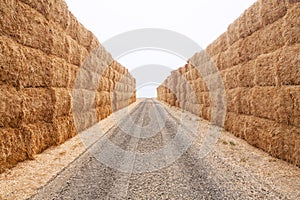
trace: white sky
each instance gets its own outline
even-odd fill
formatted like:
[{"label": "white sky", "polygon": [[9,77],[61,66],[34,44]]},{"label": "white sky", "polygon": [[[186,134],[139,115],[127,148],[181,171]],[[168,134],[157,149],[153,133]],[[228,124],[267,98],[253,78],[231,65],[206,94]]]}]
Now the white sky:
[{"label": "white sky", "polygon": [[[68,6],[71,11],[83,25],[94,33],[101,43],[118,34],[136,29],[147,28],[160,28],[175,31],[186,36],[199,44],[203,49],[213,41],[227,29],[228,25],[241,15],[243,11],[252,5],[257,0],[187,0],[183,1],[175,0],[153,0],[149,1],[141,0],[86,0],[82,1],[66,0]],[[117,60],[131,71],[142,65],[153,64],[157,64],[164,65],[172,69],[176,69],[186,62],[173,55],[167,55],[163,52],[147,51],[142,52],[135,52]],[[158,86],[156,85],[152,87],[148,85],[138,90],[138,96],[156,96],[155,88]]]}]

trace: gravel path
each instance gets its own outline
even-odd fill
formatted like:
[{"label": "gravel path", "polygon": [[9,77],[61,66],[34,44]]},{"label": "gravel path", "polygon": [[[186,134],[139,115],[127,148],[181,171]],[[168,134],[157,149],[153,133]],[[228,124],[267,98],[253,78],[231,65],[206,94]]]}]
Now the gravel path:
[{"label": "gravel path", "polygon": [[[245,155],[232,155],[235,159],[229,160],[223,156],[229,157],[228,152],[236,152],[236,145],[241,144],[243,148],[252,149],[242,142],[236,140],[225,143],[225,139],[221,138],[213,151],[203,159],[198,159],[199,151],[207,123],[188,114],[177,117],[175,111],[171,111],[165,106],[153,100],[145,100],[140,104],[107,133],[107,137],[101,138],[84,154],[42,188],[31,199],[149,199],[291,199],[296,198],[299,193],[290,194],[287,189],[282,189],[280,185],[272,184],[273,179],[267,175],[262,176],[251,167],[238,160],[239,156],[250,158],[253,153],[248,150]],[[188,127],[199,126],[198,132],[195,136]],[[269,157],[259,151],[255,156],[261,155],[261,158]],[[292,189],[299,189],[299,183],[295,182]],[[294,177],[296,181],[300,180],[298,173]],[[291,167],[297,173],[299,169]],[[187,122],[182,125],[182,121]]]}]

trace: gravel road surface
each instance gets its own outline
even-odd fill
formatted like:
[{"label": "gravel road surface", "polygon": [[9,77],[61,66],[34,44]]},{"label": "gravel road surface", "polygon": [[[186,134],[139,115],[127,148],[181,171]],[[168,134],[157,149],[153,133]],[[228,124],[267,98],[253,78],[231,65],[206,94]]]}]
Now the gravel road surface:
[{"label": "gravel road surface", "polygon": [[[153,199],[291,199],[284,192],[272,186],[266,177],[261,177],[245,167],[226,162],[220,153],[212,152],[206,157],[202,159],[197,158],[201,144],[201,137],[191,131],[191,126],[202,122],[195,119],[190,119],[190,124],[184,122],[183,118],[174,115],[160,103],[151,99],[147,99],[138,104],[126,117],[119,119],[119,123],[109,130],[107,134],[96,142],[93,146],[43,187],[30,199]],[[235,144],[223,142],[225,146],[234,148]]]}]

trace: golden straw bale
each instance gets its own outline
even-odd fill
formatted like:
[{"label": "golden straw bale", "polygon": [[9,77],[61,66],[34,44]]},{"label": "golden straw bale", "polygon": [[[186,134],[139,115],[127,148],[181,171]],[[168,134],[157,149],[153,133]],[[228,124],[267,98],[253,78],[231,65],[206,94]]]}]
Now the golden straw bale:
[{"label": "golden straw bale", "polygon": [[24,136],[27,149],[27,153],[29,157],[30,158],[34,158],[34,155],[40,153],[46,149],[47,148],[55,144],[55,140],[56,134],[54,130],[53,125],[52,123],[38,122],[39,123],[29,124],[23,125],[21,129]]},{"label": "golden straw bale", "polygon": [[226,130],[232,133],[236,136],[240,138],[245,139],[246,120],[247,119],[246,116],[231,112],[227,112],[226,115],[224,127],[225,129]]},{"label": "golden straw bale", "polygon": [[276,151],[281,154],[279,154],[280,158],[290,162],[298,166],[299,168],[300,164],[300,129],[299,127],[295,127],[283,125],[282,128],[282,132],[284,136],[284,146],[283,151]]},{"label": "golden straw bale", "polygon": [[53,120],[53,124],[54,130],[56,134],[55,139],[55,143],[56,145],[61,144],[67,140],[68,139],[73,137],[77,134],[75,125],[74,120],[72,116],[63,116],[61,117],[56,118]]},{"label": "golden straw bale", "polygon": [[92,110],[85,112],[77,113],[73,113],[75,125],[76,125],[77,132],[79,133],[87,129],[95,124],[99,121],[97,115],[96,109],[92,109]]},{"label": "golden straw bale", "polygon": [[51,88],[54,104],[54,117],[64,116],[72,114],[71,113],[71,91],[65,88]]},{"label": "golden straw bale", "polygon": [[284,103],[285,108],[289,118],[289,124],[294,125],[292,126],[300,127],[300,86],[286,86],[288,87],[284,87],[282,93],[283,91],[283,96],[285,96],[287,100]]},{"label": "golden straw bale", "polygon": [[15,166],[18,162],[26,160],[28,158],[27,151],[27,145],[30,145],[29,144],[25,142],[25,140],[24,136],[20,130],[19,129],[5,128],[0,128],[0,173],[4,172],[7,169]]},{"label": "golden straw bale", "polygon": [[49,22],[39,13],[26,4],[19,1],[12,1],[14,2],[6,3],[2,4],[0,8],[1,17],[0,24],[0,35],[6,36],[11,38],[19,43],[23,45],[42,50],[46,53],[50,53],[52,43],[51,40],[51,32],[49,28],[48,29]]},{"label": "golden straw bale", "polygon": [[224,33],[220,35],[222,36],[220,36],[212,43],[206,48],[206,52],[210,57],[211,55],[211,57],[216,55],[222,52],[226,51],[229,45],[228,46],[227,36],[227,32]]},{"label": "golden straw bale", "polygon": [[226,90],[226,108],[228,111],[229,112],[235,113],[239,113],[239,109],[240,105],[239,106],[241,95],[240,97],[241,89],[239,88],[234,88],[236,89]]},{"label": "golden straw bale", "polygon": [[274,22],[283,17],[286,13],[287,12],[287,8],[284,0],[260,0],[260,15],[262,18],[262,22],[264,26],[265,26]]},{"label": "golden straw bale", "polygon": [[235,42],[239,40],[239,31],[238,29],[240,21],[240,18],[237,18],[234,22],[229,25],[227,29],[227,43],[230,45],[234,44]]},{"label": "golden straw bale", "polygon": [[47,19],[53,21],[60,26],[61,29],[65,31],[69,27],[71,22],[70,23],[71,14],[69,10],[68,9],[66,2],[61,0],[47,0],[47,4],[48,3],[50,7],[50,11],[48,15],[47,14]]},{"label": "golden straw bale", "polygon": [[300,1],[298,0],[286,0],[286,5],[288,9],[290,9],[294,7],[295,6],[299,6]]},{"label": "golden straw bale", "polygon": [[73,113],[80,113],[89,111],[95,108],[95,103],[96,93],[97,92],[83,89],[73,89],[72,92],[72,107]]},{"label": "golden straw bale", "polygon": [[48,0],[49,1],[43,1],[27,0],[19,0],[22,2],[28,5],[32,8],[36,10],[41,13],[45,17],[49,15],[51,8],[52,2]]},{"label": "golden straw bale", "polygon": [[55,103],[54,103],[52,91],[51,89],[41,88],[28,88],[20,91],[20,95],[22,99],[22,117],[23,123],[28,124],[28,123],[45,122],[51,122],[53,118],[54,112],[54,107]]},{"label": "golden straw bale", "polygon": [[251,61],[243,65],[238,66],[237,69],[237,87],[254,87],[255,83],[254,81],[255,79],[255,60],[253,61]]},{"label": "golden straw bale", "polygon": [[258,57],[256,60],[254,67],[255,71],[255,84],[259,86],[276,86],[278,77],[277,76],[277,67],[276,67],[278,63],[280,52],[280,50],[269,54],[265,54]]},{"label": "golden straw bale", "polygon": [[286,138],[289,138],[289,140],[294,139],[292,135],[292,131],[287,128],[289,127],[266,119],[250,116],[249,116],[247,120],[246,127],[246,139],[248,143],[262,149],[272,155],[278,158],[285,159],[293,154],[287,150],[288,147],[291,142],[287,142]]},{"label": "golden straw bale", "polygon": [[21,108],[22,99],[17,91],[14,87],[5,85],[0,85],[0,105],[1,103],[0,110],[0,127],[17,127],[20,125],[22,118],[22,106]]},{"label": "golden straw bale", "polygon": [[0,61],[1,59],[0,66],[0,83],[3,84],[11,85],[17,87],[19,87],[19,81],[20,75],[23,70],[25,64],[27,64],[23,61],[25,60],[25,56],[23,55],[22,46],[18,44],[9,38],[2,36],[0,36]]},{"label": "golden straw bale", "polygon": [[73,88],[78,89],[85,89],[94,91],[95,90],[99,87],[99,84],[101,84],[101,80],[100,79],[99,74],[95,73],[91,71],[89,71],[83,68],[82,68],[76,73],[76,77],[75,82],[73,86]]},{"label": "golden straw bale", "polygon": [[246,19],[246,26],[248,35],[250,35],[261,28],[262,26],[262,20],[260,16],[260,1],[257,1],[249,8],[245,11]]},{"label": "golden straw bale", "polygon": [[279,85],[300,85],[300,58],[299,54],[300,48],[300,44],[296,44],[296,45],[284,47],[280,53],[279,58],[279,59],[276,63],[277,67],[278,79]]},{"label": "golden straw bale", "polygon": [[279,123],[288,123],[289,116],[288,109],[289,105],[293,104],[292,99],[288,96],[285,93],[281,88],[271,87],[254,87],[251,92],[252,92],[251,105],[251,113],[255,116],[268,119],[273,120]]},{"label": "golden straw bale", "polygon": [[71,89],[73,89],[75,85],[75,82],[77,86],[78,87],[80,87],[80,85],[81,84],[76,83],[77,82],[77,75],[80,69],[78,66],[70,64],[67,63],[67,66],[66,66],[69,70],[69,75],[70,79],[68,84],[68,88]]},{"label": "golden straw bale", "polygon": [[238,100],[238,113],[242,114],[251,115],[251,106],[252,96],[251,89],[249,88],[240,88],[239,93],[240,96]]},{"label": "golden straw bale", "polygon": [[50,52],[51,54],[64,59],[67,61],[69,60],[69,51],[70,45],[68,44],[67,37],[68,37],[65,32],[62,32],[61,29],[57,28],[57,25],[53,22],[49,22],[48,28],[51,30],[51,45]]},{"label": "golden straw bale", "polygon": [[86,49],[81,46],[74,40],[71,37],[67,36],[66,39],[65,43],[67,51],[68,57],[67,61],[72,64],[79,66],[81,66],[84,62],[84,61],[88,56],[89,55]]},{"label": "golden straw bale", "polygon": [[260,31],[256,32],[256,34],[259,34],[259,43],[261,48],[260,51],[261,52],[264,54],[266,54],[274,51],[284,46],[285,43],[283,37],[283,27],[284,21],[283,19],[279,19],[279,20],[266,27]]}]

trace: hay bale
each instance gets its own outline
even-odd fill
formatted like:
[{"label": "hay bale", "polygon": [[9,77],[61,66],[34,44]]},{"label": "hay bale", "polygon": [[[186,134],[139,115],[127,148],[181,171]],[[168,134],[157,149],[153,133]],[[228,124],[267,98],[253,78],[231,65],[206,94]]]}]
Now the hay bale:
[{"label": "hay bale", "polygon": [[239,71],[237,70],[239,70],[239,66],[235,66],[235,67],[230,68],[226,70],[223,72],[222,73],[223,82],[226,90],[229,89],[233,89],[237,87],[238,86],[237,83],[237,79]]},{"label": "hay bale", "polygon": [[76,77],[75,84],[74,82],[73,88],[78,89],[83,89],[92,90],[92,91],[96,90],[101,82],[99,75],[100,74],[95,73],[91,71],[88,71],[83,68],[82,68],[77,72]]},{"label": "hay bale", "polygon": [[79,44],[88,50],[93,38],[92,37],[93,33],[85,28],[81,23],[78,23],[78,32],[77,34],[78,40],[77,40]]},{"label": "hay bale", "polygon": [[260,33],[258,32],[260,40],[259,42],[261,46],[261,50],[262,54],[266,54],[274,51],[284,46],[285,43],[283,37],[283,27],[284,21],[285,20],[281,19],[277,21],[263,29],[262,30]]},{"label": "hay bale", "polygon": [[227,50],[229,45],[228,46],[227,36],[227,32],[226,32],[222,34],[217,38],[217,39],[206,48],[206,53],[211,57],[216,55]]},{"label": "hay bale", "polygon": [[65,88],[51,88],[52,93],[53,97],[54,105],[54,112],[53,116],[56,117],[62,116],[66,116],[71,114],[71,91]]},{"label": "hay bale", "polygon": [[254,81],[255,79],[255,60],[253,61],[251,61],[243,65],[238,66],[237,69],[237,87],[254,87],[255,83]]},{"label": "hay bale", "polygon": [[289,117],[289,124],[294,125],[292,126],[300,127],[300,86],[287,86],[289,87],[284,87],[282,93],[283,91],[283,96],[284,96],[289,100],[286,100],[285,105],[286,111]]},{"label": "hay bale", "polygon": [[43,1],[27,0],[19,0],[22,2],[28,5],[32,8],[36,10],[44,16],[48,16],[50,12],[51,8],[52,2],[48,1]]},{"label": "hay bale", "polygon": [[247,119],[246,116],[237,114],[236,113],[228,112],[227,112],[224,126],[225,130],[226,130],[232,133],[237,137],[244,139],[245,139],[245,135],[246,119]]},{"label": "hay bale", "polygon": [[108,65],[106,66],[110,66],[113,62],[114,61],[110,53],[107,52],[104,47],[100,44],[93,50],[93,53],[97,56],[99,56],[97,57]]},{"label": "hay bale", "polygon": [[201,104],[205,105],[205,107],[207,107],[211,106],[211,104],[210,93],[208,92],[203,92],[197,95],[198,99],[198,102]]},{"label": "hay bale", "polygon": [[49,75],[50,81],[50,82],[49,86],[54,87],[63,87],[65,88],[69,86],[71,77],[70,74],[70,69],[69,69],[65,60],[56,58],[51,56],[47,58],[51,60],[51,67]]},{"label": "hay bale", "polygon": [[233,132],[234,128],[234,123],[236,122],[235,119],[236,113],[228,112],[227,111],[224,125],[224,128],[225,130],[230,132],[233,133],[234,131]]},{"label": "hay bale", "polygon": [[211,108],[209,107],[203,107],[202,110],[203,118],[209,121],[211,121]]},{"label": "hay bale", "polygon": [[27,48],[22,48],[25,58],[25,62],[23,70],[20,75],[19,81],[21,87],[67,87],[69,83],[70,79],[70,73],[68,68],[67,68],[65,60],[53,56],[49,56],[42,54],[38,51]]},{"label": "hay bale", "polygon": [[109,105],[105,105],[107,106],[102,106],[97,108],[97,116],[99,120],[101,120],[109,116],[112,112],[112,107]]},{"label": "hay bale", "polygon": [[51,29],[51,45],[50,52],[51,54],[64,59],[67,61],[68,61],[69,57],[69,53],[67,53],[71,50],[67,49],[71,46],[69,45],[68,44],[67,37],[66,33],[62,32],[61,29],[57,28],[57,25],[50,21],[48,27],[50,31]]},{"label": "hay bale", "polygon": [[[69,80],[69,72],[65,61],[52,56],[48,56],[45,54],[37,50],[31,48],[19,46],[21,51],[19,55],[12,55],[17,57],[10,58],[11,63],[4,63],[3,68],[4,72],[3,76],[7,74],[10,79],[10,74],[6,73],[7,68],[10,67],[10,71],[18,74],[13,74],[18,78],[18,82],[17,86],[21,88],[28,87],[67,87]],[[13,65],[17,60],[18,62],[20,58],[21,59],[19,64]],[[10,48],[14,48],[14,46],[8,46],[7,47],[8,52]],[[9,43],[11,45],[14,43]]]},{"label": "hay bale", "polygon": [[54,119],[53,122],[53,127],[56,135],[55,136],[55,143],[56,145],[61,144],[67,140],[68,139],[73,137],[77,134],[75,125],[74,120],[72,116],[62,116],[64,117],[59,117]]},{"label": "hay bale", "polygon": [[237,62],[244,64],[250,61],[256,59],[260,54],[261,56],[261,52],[257,51],[257,49],[261,49],[260,45],[262,44],[258,43],[259,39],[259,35],[254,34],[238,42],[239,52],[238,51],[239,57],[239,61]]},{"label": "hay bale", "polygon": [[60,26],[61,29],[65,31],[70,26],[71,14],[68,9],[66,2],[61,0],[50,0],[52,1],[47,1],[50,7],[50,11],[48,15],[46,15],[46,18],[51,21],[53,21]]},{"label": "hay bale", "polygon": [[220,73],[214,73],[216,74],[212,74],[204,78],[206,86],[207,86],[208,90],[209,91],[213,92],[218,90],[219,89],[223,89],[223,83],[222,79],[220,75]]},{"label": "hay bale", "polygon": [[65,31],[74,41],[78,42],[79,32],[79,23],[75,16],[69,11],[68,10],[69,21],[67,26],[66,27]]},{"label": "hay bale", "polygon": [[215,64],[215,61],[212,59],[208,58],[207,61],[208,62],[204,62],[199,66],[197,66],[195,67],[197,71],[198,76],[205,77],[215,73],[219,70],[218,69]]},{"label": "hay bale", "polygon": [[53,118],[54,112],[54,101],[51,89],[39,88],[28,88],[20,91],[20,95],[22,99],[22,120],[25,124],[41,122],[51,122]]},{"label": "hay bale", "polygon": [[245,38],[250,35],[249,30],[248,32],[247,21],[246,11],[239,17],[239,21],[237,29],[238,29],[238,33],[239,39],[241,39]]},{"label": "hay bale", "polygon": [[204,80],[202,79],[197,79],[198,83],[199,81],[200,90],[201,92],[205,92],[209,91],[207,86]]},{"label": "hay bale", "polygon": [[88,56],[89,54],[87,50],[81,46],[74,40],[71,37],[67,36],[64,44],[66,45],[66,50],[68,57],[67,61],[72,64],[76,65],[80,67],[84,62],[84,61]]},{"label": "hay bale", "polygon": [[119,72],[115,71],[114,72],[114,77],[111,79],[115,82],[122,82],[123,84],[124,80],[121,78],[123,77]]},{"label": "hay bale", "polygon": [[237,113],[239,113],[239,109],[240,105],[239,106],[240,100],[241,95],[240,97],[241,89],[239,88],[235,88],[237,89],[226,90],[226,108],[228,112]]},{"label": "hay bale", "polygon": [[278,63],[280,52],[281,51],[275,51],[274,53],[262,55],[257,58],[255,62],[254,68],[255,72],[255,84],[259,86],[276,86],[278,77],[277,76],[277,67],[276,67]]},{"label": "hay bale", "polygon": [[300,129],[296,127],[288,126],[282,126],[282,131],[284,134],[284,147],[280,158],[290,162],[290,163],[300,166],[300,151],[299,153],[300,147]]},{"label": "hay bale", "polygon": [[19,127],[20,124],[22,119],[22,110],[21,106],[22,100],[19,94],[15,88],[11,86],[1,85],[0,86],[0,105],[1,103],[0,110],[0,127],[12,127],[14,128]]},{"label": "hay bale", "polygon": [[27,150],[24,135],[18,129],[6,128],[0,128],[0,173],[3,173],[6,169],[14,167],[18,162],[23,161],[27,159]]},{"label": "hay bale", "polygon": [[[195,67],[201,67],[202,65],[210,60],[210,55],[209,55],[210,53],[214,54],[211,52],[207,51],[207,52],[203,50],[201,51],[196,53],[188,60],[188,64],[190,64],[194,66]],[[178,70],[179,75],[180,74],[184,74],[185,72],[184,67],[180,68]]]},{"label": "hay bale", "polygon": [[284,135],[282,131],[281,130],[281,125],[273,121],[272,121],[265,119],[252,116],[248,116],[247,119],[246,127],[245,132],[245,138],[248,143],[265,151],[272,154],[272,152],[276,151],[283,152],[283,146],[282,144],[278,145],[275,145],[278,147],[275,147],[274,143],[280,143],[285,140],[284,139]]},{"label": "hay bale", "polygon": [[237,99],[238,103],[238,113],[240,114],[251,115],[251,106],[252,96],[251,89],[249,88],[240,88],[239,91],[239,99]]},{"label": "hay bale", "polygon": [[[241,41],[236,43],[236,47],[231,47],[236,50],[233,55],[229,55],[227,59],[226,54],[221,56],[221,60],[225,60],[225,67],[240,63],[244,63],[257,58],[260,54],[267,54],[272,52],[284,46],[284,39],[277,39],[282,37],[282,26],[283,20],[279,20],[274,23],[268,26],[263,29],[257,31],[250,36]],[[231,62],[229,58],[234,58]]]},{"label": "hay bale", "polygon": [[73,113],[73,116],[75,124],[77,131],[77,133],[79,133],[87,129],[92,126],[98,122],[98,118],[96,113],[97,113],[96,109],[93,109],[86,112],[77,113]]},{"label": "hay bale", "polygon": [[299,18],[300,6],[298,3],[297,5],[288,10],[287,14],[284,18],[283,31],[283,36],[285,41],[288,45],[292,45],[296,43],[300,43],[300,38],[299,34],[300,30],[300,20]]},{"label": "hay bale", "polygon": [[87,48],[87,49],[89,53],[95,52],[94,51],[100,44],[100,43],[96,37],[96,35],[95,37],[92,33],[91,38],[91,42]]},{"label": "hay bale", "polygon": [[227,42],[230,46],[235,43],[235,42],[239,40],[240,37],[239,32],[239,24],[241,23],[240,20],[242,19],[238,18],[234,21],[234,22],[229,25],[227,29]]},{"label": "hay bale", "polygon": [[294,7],[295,6],[299,6],[299,2],[300,2],[299,0],[286,0],[286,5],[288,9],[290,9]]},{"label": "hay bale", "polygon": [[[112,80],[109,79],[108,82],[109,80],[109,91],[113,91],[116,90],[116,83]],[[119,84],[119,83],[118,82],[118,84]]]},{"label": "hay bale", "polygon": [[95,54],[91,53],[90,53],[86,59],[84,61],[81,67],[82,67],[87,70],[98,74],[101,75],[105,71],[107,67],[106,63],[98,58]]},{"label": "hay bale", "polygon": [[285,93],[281,88],[269,87],[256,87],[252,89],[251,108],[251,114],[258,117],[269,119],[269,120],[273,120],[279,123],[288,123],[289,115],[288,111],[288,107],[293,104],[292,100]]},{"label": "hay bale", "polygon": [[[80,69],[79,67],[74,65],[70,64],[67,63],[67,67],[69,70],[69,74],[70,78],[67,88],[72,89],[74,88],[77,77],[78,72]],[[80,87],[80,84],[77,84],[77,87]]]},{"label": "hay bale", "polygon": [[21,128],[23,134],[25,138],[25,141],[27,149],[27,153],[29,158],[33,159],[36,154],[40,153],[49,147],[53,145],[55,145],[55,140],[56,134],[52,123],[38,122],[40,123],[28,124],[23,124]]},{"label": "hay bale", "polygon": [[257,1],[249,8],[245,11],[246,19],[246,26],[248,35],[250,35],[255,32],[261,28],[262,28],[262,18],[260,16],[260,1]]},{"label": "hay bale", "polygon": [[106,67],[105,70],[101,75],[102,77],[109,78],[110,76],[110,74],[112,70],[111,66],[110,65]]},{"label": "hay bale", "polygon": [[93,109],[95,109],[95,101],[96,95],[95,91],[93,91],[82,89],[73,89],[72,92],[72,107],[73,113],[80,113],[89,111]]},{"label": "hay bale", "polygon": [[236,65],[240,64],[241,60],[242,45],[242,41],[238,41],[228,48],[227,51],[224,52],[220,54],[218,65],[219,70],[221,71],[232,67]]},{"label": "hay bale", "polygon": [[260,0],[260,15],[262,18],[262,22],[263,26],[267,26],[267,25],[272,23],[283,17],[286,13],[287,12],[287,8],[284,0]]},{"label": "hay bale", "polygon": [[99,107],[104,106],[110,104],[111,104],[111,93],[106,91],[100,91],[102,92],[97,92],[96,94],[95,101],[96,107]]},{"label": "hay bale", "polygon": [[12,3],[6,4],[6,3],[2,5],[0,9],[0,13],[2,13],[0,23],[0,34],[5,36],[10,37],[14,40],[23,45],[42,50],[46,53],[50,53],[51,45],[51,33],[48,27],[49,23],[44,17],[44,16],[39,13],[26,4],[19,1],[15,1]]},{"label": "hay bale", "polygon": [[3,84],[11,85],[15,87],[19,87],[19,79],[25,63],[24,62],[25,58],[23,54],[21,45],[18,44],[9,38],[1,36],[0,37],[0,61],[1,59],[0,66],[0,83]]}]

